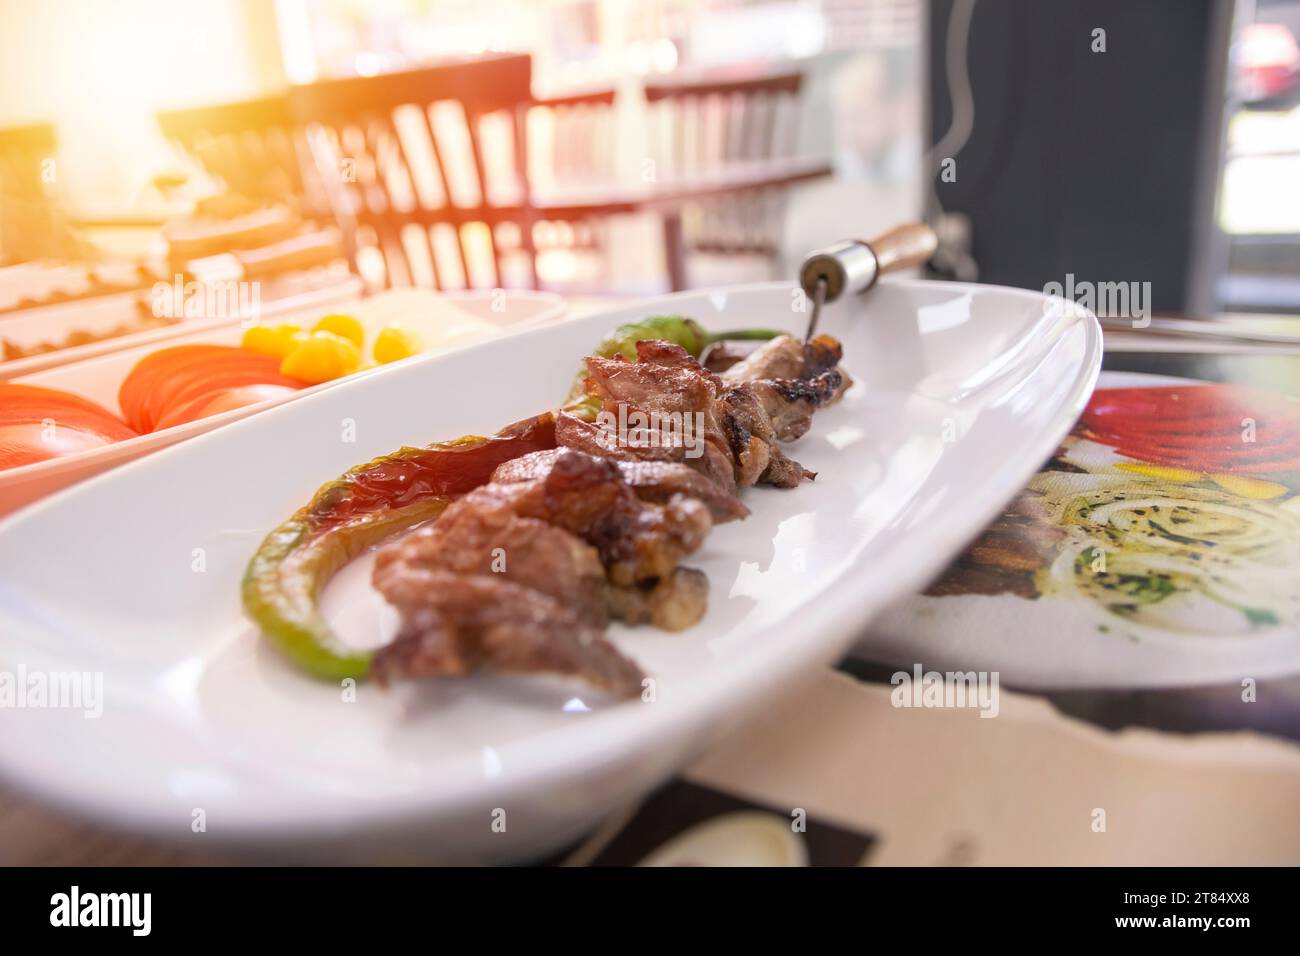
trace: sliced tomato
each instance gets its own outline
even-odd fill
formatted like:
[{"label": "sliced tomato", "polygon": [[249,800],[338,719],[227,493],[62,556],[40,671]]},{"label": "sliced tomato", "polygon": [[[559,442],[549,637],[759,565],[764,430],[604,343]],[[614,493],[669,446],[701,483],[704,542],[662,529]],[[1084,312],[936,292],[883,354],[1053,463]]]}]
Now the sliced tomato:
[{"label": "sliced tomato", "polygon": [[50,419],[61,425],[98,432],[112,440],[121,440],[136,435],[119,417],[93,401],[66,391],[13,383],[0,383],[0,422],[42,422]]},{"label": "sliced tomato", "polygon": [[155,431],[164,419],[173,420],[182,410],[204,396],[223,389],[262,384],[301,389],[303,383],[279,374],[280,359],[229,346],[181,346],[162,350],[147,357],[132,370],[119,391],[119,401],[133,425],[143,431]]},{"label": "sliced tomato", "polygon": [[206,393],[185,403],[174,405],[170,411],[158,421],[155,430],[160,430],[262,402],[283,397],[294,393],[299,388],[270,384],[255,384],[221,389]]},{"label": "sliced tomato", "polygon": [[30,422],[0,422],[0,471],[112,444],[113,440],[94,430],[86,430],[56,423],[52,425]]},{"label": "sliced tomato", "polygon": [[191,360],[222,352],[226,347],[210,345],[187,345],[167,348],[151,353],[140,360],[122,382],[118,395],[118,403],[128,423],[141,432],[149,431],[143,413],[145,403],[158,382],[185,367]]},{"label": "sliced tomato", "polygon": [[260,363],[255,365],[231,367],[223,362],[191,371],[188,380],[177,387],[167,386],[164,390],[168,396],[152,426],[153,431],[163,427],[161,423],[173,413],[196,399],[224,390],[254,385],[272,385],[295,390],[302,387],[298,381],[280,375],[273,359],[271,369]]},{"label": "sliced tomato", "polygon": [[239,356],[230,353],[241,350],[227,350],[217,347],[211,347],[214,351],[178,356],[170,356],[154,370],[141,406],[141,423],[146,430],[153,431],[157,422],[174,404],[178,393],[190,386],[199,376],[209,376],[212,370],[239,361]]}]

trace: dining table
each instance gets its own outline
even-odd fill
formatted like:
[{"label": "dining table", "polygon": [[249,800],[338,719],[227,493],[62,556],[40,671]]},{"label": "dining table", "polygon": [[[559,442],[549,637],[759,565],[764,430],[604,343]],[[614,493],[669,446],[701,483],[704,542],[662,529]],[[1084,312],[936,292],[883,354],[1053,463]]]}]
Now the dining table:
[{"label": "dining table", "polygon": [[[1294,808],[1300,804],[1300,661],[1293,676],[1260,678],[1247,705],[1238,679],[1181,686],[1022,687],[1004,680],[997,721],[954,710],[909,711],[892,700],[899,670],[912,662],[882,652],[873,638],[873,621],[862,621],[860,642],[835,665],[792,687],[774,689],[770,706],[674,778],[603,820],[593,820],[586,838],[535,864],[569,866],[628,865],[648,860],[697,827],[766,819],[790,826],[802,836],[799,863],[818,865],[1294,864],[1300,861],[1300,833],[1294,826]],[[228,850],[214,834],[196,833],[165,843],[70,817],[0,785],[0,865],[215,865],[274,861]],[[1151,334],[1135,329],[1108,333],[1103,371],[1238,385],[1300,396],[1300,339],[1292,344]],[[573,298],[570,312],[577,315],[609,304],[610,298]],[[1095,827],[1096,809],[1104,807],[1111,829]],[[416,856],[374,862],[425,863]]]}]

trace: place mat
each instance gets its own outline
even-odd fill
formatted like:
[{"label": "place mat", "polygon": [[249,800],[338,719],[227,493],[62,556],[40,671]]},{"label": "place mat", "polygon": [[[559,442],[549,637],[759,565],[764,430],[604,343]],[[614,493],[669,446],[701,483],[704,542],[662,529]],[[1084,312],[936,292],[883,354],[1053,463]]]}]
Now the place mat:
[{"label": "place mat", "polygon": [[687,771],[687,781],[786,811],[797,807],[847,830],[874,835],[866,862],[872,865],[1289,865],[1300,863],[1300,831],[1294,810],[1300,797],[1300,747],[1252,733],[1214,733],[1186,737],[1145,730],[1103,731],[1059,714],[1046,700],[1001,689],[997,719],[983,719],[975,709],[895,706],[895,687],[861,682],[847,674],[828,672],[787,702],[771,708]]}]

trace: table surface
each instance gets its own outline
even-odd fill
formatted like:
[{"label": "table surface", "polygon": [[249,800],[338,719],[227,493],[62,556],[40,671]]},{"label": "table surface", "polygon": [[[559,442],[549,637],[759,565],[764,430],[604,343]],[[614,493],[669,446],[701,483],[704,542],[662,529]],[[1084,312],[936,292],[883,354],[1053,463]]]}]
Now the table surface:
[{"label": "table surface", "polygon": [[[1042,695],[1057,711],[1102,728],[1142,727],[1179,734],[1213,730],[1252,730],[1278,738],[1300,741],[1300,677],[1260,683],[1257,707],[1239,707],[1239,685],[1158,690],[1076,690]],[[195,865],[237,862],[219,853],[200,853],[175,849],[97,828],[53,813],[18,796],[0,791],[0,865]],[[1199,351],[1157,352],[1107,352],[1102,368],[1252,385],[1295,393],[1300,385],[1300,354],[1284,351],[1244,354],[1216,351],[1203,345]],[[893,670],[849,659],[840,663],[840,669],[864,681],[887,683]],[[574,311],[588,311],[610,303],[605,298],[574,301]]]}]

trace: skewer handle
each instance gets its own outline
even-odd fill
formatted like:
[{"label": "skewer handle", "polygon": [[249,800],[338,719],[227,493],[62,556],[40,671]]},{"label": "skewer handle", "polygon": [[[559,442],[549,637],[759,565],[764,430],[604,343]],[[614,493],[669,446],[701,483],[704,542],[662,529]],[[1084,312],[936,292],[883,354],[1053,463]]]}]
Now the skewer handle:
[{"label": "skewer handle", "polygon": [[824,302],[833,302],[846,292],[857,294],[864,292],[875,284],[881,274],[910,268],[925,263],[937,249],[937,236],[927,224],[917,222],[899,226],[872,240],[845,240],[811,254],[802,264],[799,277],[801,286],[809,296],[814,295],[820,284],[825,283]]},{"label": "skewer handle", "polygon": [[922,265],[934,255],[938,244],[936,233],[929,225],[919,222],[900,225],[868,243],[876,255],[880,273],[899,271]]}]

